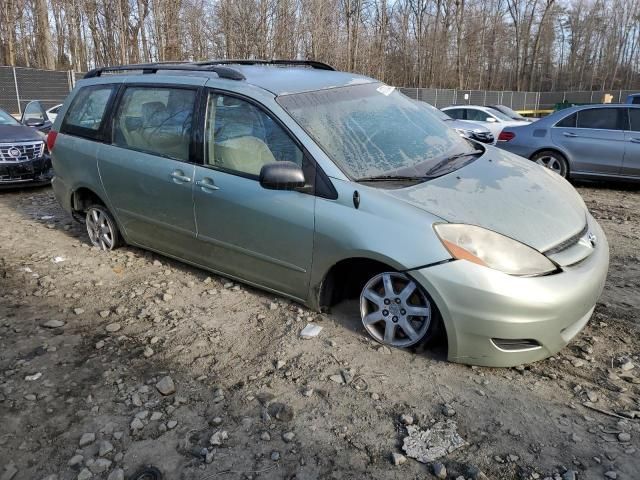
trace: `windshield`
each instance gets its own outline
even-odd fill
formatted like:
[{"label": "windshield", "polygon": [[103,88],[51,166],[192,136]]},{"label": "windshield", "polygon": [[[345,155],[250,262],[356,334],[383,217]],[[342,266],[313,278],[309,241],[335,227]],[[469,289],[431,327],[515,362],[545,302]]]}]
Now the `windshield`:
[{"label": "windshield", "polygon": [[19,125],[19,122],[16,120],[9,114],[2,110],[0,110],[0,125]]},{"label": "windshield", "polygon": [[452,129],[445,125],[432,111],[434,107],[410,99],[389,86],[378,83],[371,83],[282,96],[277,99],[280,104],[305,130],[343,171],[355,179],[366,177],[388,175],[423,175],[435,165],[452,156],[473,152],[475,148]]},{"label": "windshield", "polygon": [[508,107],[504,106],[500,106],[500,111],[494,107],[488,107],[491,109],[491,113],[502,120],[509,121],[513,120],[514,116],[516,117],[520,117],[519,114]]}]

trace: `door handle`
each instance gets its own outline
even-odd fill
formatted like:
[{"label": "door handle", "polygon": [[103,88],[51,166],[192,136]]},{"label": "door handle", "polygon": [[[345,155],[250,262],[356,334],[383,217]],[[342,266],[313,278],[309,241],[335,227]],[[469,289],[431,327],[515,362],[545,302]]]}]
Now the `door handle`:
[{"label": "door handle", "polygon": [[565,137],[574,138],[579,136],[574,133],[570,132],[564,132],[563,134]]},{"label": "door handle", "polygon": [[183,172],[179,170],[176,170],[170,174],[170,177],[176,181],[178,183],[186,183],[191,182],[191,178],[187,176],[185,176]]},{"label": "door handle", "polygon": [[195,182],[196,186],[200,187],[202,191],[209,192],[219,190],[219,187],[215,185],[213,179],[206,177],[201,180],[198,180]]},{"label": "door handle", "polygon": [[640,138],[632,138],[631,137],[630,142],[635,143],[639,143],[640,145]]}]

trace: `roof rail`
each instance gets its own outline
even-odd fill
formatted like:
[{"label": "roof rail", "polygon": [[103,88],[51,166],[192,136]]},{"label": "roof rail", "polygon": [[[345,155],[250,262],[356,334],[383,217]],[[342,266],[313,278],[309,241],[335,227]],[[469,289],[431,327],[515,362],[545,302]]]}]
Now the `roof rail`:
[{"label": "roof rail", "polygon": [[303,66],[307,66],[316,69],[335,71],[335,68],[328,64],[323,62],[312,60],[293,60],[273,59],[269,60],[261,59],[225,59],[221,60],[211,60],[199,62],[194,62],[198,65],[260,65]]},{"label": "roof rail", "polygon": [[157,63],[134,64],[117,66],[101,67],[92,70],[85,74],[84,78],[92,78],[99,77],[106,72],[117,72],[124,71],[141,70],[143,74],[156,74],[159,70],[166,71],[185,71],[214,72],[221,78],[236,80],[244,80],[245,76],[237,70],[226,66],[219,66],[216,64],[202,64],[191,62],[159,62]]}]

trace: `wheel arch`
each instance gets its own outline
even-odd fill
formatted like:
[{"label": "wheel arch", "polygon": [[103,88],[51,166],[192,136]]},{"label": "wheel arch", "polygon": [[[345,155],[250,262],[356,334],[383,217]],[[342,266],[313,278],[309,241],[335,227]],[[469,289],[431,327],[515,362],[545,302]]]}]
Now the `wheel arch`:
[{"label": "wheel arch", "polygon": [[559,148],[554,146],[550,147],[545,147],[539,148],[532,153],[529,157],[531,161],[538,154],[544,152],[551,152],[556,153],[562,156],[566,162],[567,166],[567,179],[571,173],[572,169],[571,161],[570,157],[566,152]]}]

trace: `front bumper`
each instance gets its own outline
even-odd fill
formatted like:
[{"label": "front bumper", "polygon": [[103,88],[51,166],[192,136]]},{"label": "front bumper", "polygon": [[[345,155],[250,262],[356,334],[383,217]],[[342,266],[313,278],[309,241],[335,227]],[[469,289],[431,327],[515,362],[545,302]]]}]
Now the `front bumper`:
[{"label": "front bumper", "polygon": [[27,161],[11,163],[7,162],[0,162],[0,188],[7,187],[42,185],[49,184],[53,176],[52,164],[49,155],[43,155],[43,156]]},{"label": "front bumper", "polygon": [[[494,367],[507,367],[539,360],[554,354],[567,345],[587,323],[602,291],[608,270],[609,256],[608,243],[600,226],[590,217],[588,225],[599,241],[591,255],[577,264],[563,268],[561,273],[538,277],[515,277],[465,261],[454,261],[409,272],[430,294],[438,307],[445,325],[448,341],[448,359],[455,362]],[[501,348],[497,345],[512,344],[520,345],[520,340],[534,341],[514,350]],[[508,342],[496,342],[497,338]]]}]

